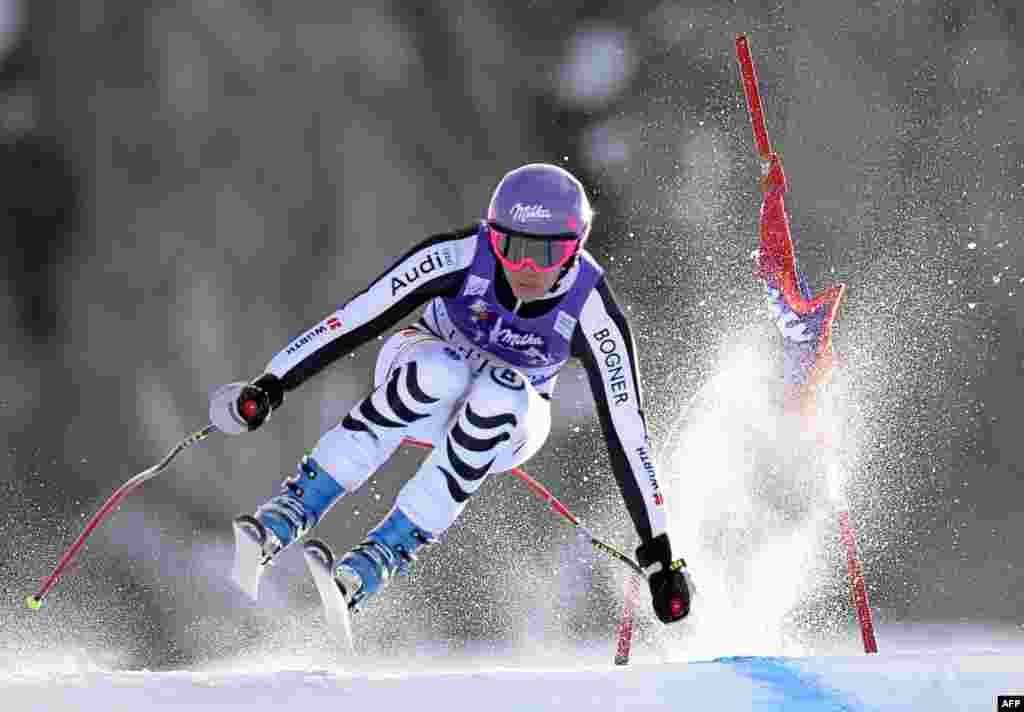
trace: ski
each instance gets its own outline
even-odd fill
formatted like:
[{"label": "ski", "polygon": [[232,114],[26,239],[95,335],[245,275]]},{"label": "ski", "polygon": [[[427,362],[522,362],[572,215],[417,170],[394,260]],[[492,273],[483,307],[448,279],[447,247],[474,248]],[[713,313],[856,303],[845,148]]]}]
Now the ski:
[{"label": "ski", "polygon": [[266,530],[258,520],[248,515],[241,515],[233,521],[235,540],[235,556],[232,569],[231,579],[251,600],[257,600],[260,577],[264,568],[271,561],[265,552]]},{"label": "ski", "polygon": [[355,652],[351,629],[349,606],[344,594],[334,578],[335,557],[327,545],[320,540],[312,539],[303,544],[303,551],[306,562],[320,596],[328,626],[349,652]]}]

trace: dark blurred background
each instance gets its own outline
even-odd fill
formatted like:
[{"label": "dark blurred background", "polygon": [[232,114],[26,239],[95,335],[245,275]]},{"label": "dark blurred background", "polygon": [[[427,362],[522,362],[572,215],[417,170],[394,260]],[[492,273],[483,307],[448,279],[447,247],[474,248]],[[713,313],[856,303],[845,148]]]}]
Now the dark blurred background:
[{"label": "dark blurred background", "polygon": [[[361,289],[416,240],[479,218],[502,173],[528,161],[558,162],[584,180],[599,216],[590,244],[634,320],[655,444],[667,442],[688,399],[729,360],[734,344],[771,341],[749,255],[756,245],[759,174],[734,58],[734,34],[750,32],[772,137],[790,179],[789,206],[801,264],[818,290],[840,279],[850,286],[836,341],[847,361],[859,448],[849,467],[849,493],[884,648],[885,623],[962,620],[1022,625],[1022,438],[1018,437],[1024,288],[1024,26],[1018,1],[924,0],[917,2],[586,2],[444,3],[212,0],[165,4],[120,0],[0,0],[0,173],[5,331],[0,389],[5,465],[0,473],[0,650],[7,661],[43,651],[125,668],[206,664],[248,653],[271,662],[289,654],[332,655],[299,556],[285,557],[269,575],[260,605],[248,604],[226,583],[231,516],[254,509],[371,382],[372,343],[295,393],[260,434],[211,440],[188,451],[101,527],[41,611],[29,614],[22,603],[113,489],[205,423],[207,394],[222,383],[256,376],[281,347]],[[392,656],[513,644],[535,656],[560,640],[602,646],[615,633],[622,572],[579,542],[516,481],[499,475],[413,573],[355,623],[363,646]],[[636,543],[613,483],[584,380],[574,368],[561,377],[550,445],[526,468],[602,534],[630,551]],[[402,452],[364,489],[340,503],[318,533],[342,550],[382,517],[420,456]],[[841,555],[827,526],[816,560],[821,576],[791,608],[844,641],[854,640]],[[701,517],[690,484],[715,472],[662,464],[682,517]],[[653,647],[671,648],[686,635],[651,625],[644,601],[641,629]],[[793,631],[791,610],[776,627]],[[680,537],[681,554],[699,545]]]}]

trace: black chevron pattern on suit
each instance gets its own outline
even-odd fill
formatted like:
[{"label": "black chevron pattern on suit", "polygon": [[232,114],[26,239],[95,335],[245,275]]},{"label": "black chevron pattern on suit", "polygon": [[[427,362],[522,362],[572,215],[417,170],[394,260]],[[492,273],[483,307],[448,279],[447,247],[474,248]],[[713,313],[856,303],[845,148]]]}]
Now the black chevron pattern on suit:
[{"label": "black chevron pattern on suit", "polygon": [[510,439],[511,435],[507,432],[503,432],[494,437],[483,439],[474,437],[465,432],[461,425],[461,423],[457,421],[451,433],[451,438],[458,444],[465,449],[475,452],[485,452],[492,449],[499,444]]},{"label": "black chevron pattern on suit", "polygon": [[[428,395],[419,387],[416,363],[411,362],[402,367],[394,370],[382,392],[388,406],[398,420],[393,419],[381,413],[382,403],[379,407],[374,398],[382,393],[381,389],[376,390],[359,403],[358,411],[366,421],[382,428],[403,428],[414,422],[429,417],[431,413],[419,413],[412,409],[403,399],[399,389],[399,380],[404,372],[409,394],[416,403],[429,406],[441,401]],[[343,425],[351,430],[364,431],[368,430],[366,423],[362,423],[350,415],[343,420]]]},{"label": "black chevron pattern on suit", "polygon": [[461,504],[469,499],[472,493],[465,492],[450,472],[443,467],[439,467],[440,471],[445,475],[449,493],[454,501]]},{"label": "black chevron pattern on suit", "polygon": [[452,439],[446,437],[447,449],[447,456],[456,473],[463,479],[467,481],[476,481],[482,479],[487,473],[494,462],[494,457],[491,461],[480,467],[473,467],[460,458],[452,444]]},{"label": "black chevron pattern on suit", "polygon": [[369,432],[369,427],[363,422],[353,417],[349,414],[346,414],[342,421],[342,427],[355,432]]},{"label": "black chevron pattern on suit", "polygon": [[[444,476],[451,496],[458,503],[464,503],[474,493],[465,491],[463,483],[479,482],[488,474],[496,459],[492,457],[486,464],[476,467],[466,462],[460,455],[455,445],[467,451],[475,453],[486,453],[492,451],[502,443],[511,439],[511,434],[506,431],[500,432],[492,437],[478,437],[468,434],[462,425],[460,416],[446,439],[446,453],[448,461],[454,473],[445,467],[439,465],[439,469]],[[481,416],[473,411],[471,405],[467,402],[464,407],[465,418],[476,428],[493,430],[506,425],[516,426],[518,422],[513,414],[502,414],[495,416]]]},{"label": "black chevron pattern on suit", "polygon": [[386,392],[388,404],[396,416],[407,423],[411,423],[429,417],[429,414],[423,414],[417,413],[412,410],[402,401],[398,388],[398,382],[400,373],[396,370],[386,387]]},{"label": "black chevron pattern on suit", "polygon": [[493,429],[505,424],[511,425],[513,427],[517,426],[518,422],[515,416],[510,413],[502,414],[495,416],[484,416],[476,414],[472,409],[470,403],[467,402],[465,408],[466,417],[470,424],[479,429]]},{"label": "black chevron pattern on suit", "polygon": [[411,361],[405,366],[406,374],[406,383],[408,391],[415,401],[427,405],[437,403],[440,399],[430,397],[422,391],[418,383],[418,368],[415,361]]},{"label": "black chevron pattern on suit", "polygon": [[359,408],[360,413],[369,421],[381,427],[390,428],[402,428],[407,425],[401,422],[397,422],[386,417],[379,411],[373,403],[373,396],[378,392],[376,391],[367,397],[360,403]]}]

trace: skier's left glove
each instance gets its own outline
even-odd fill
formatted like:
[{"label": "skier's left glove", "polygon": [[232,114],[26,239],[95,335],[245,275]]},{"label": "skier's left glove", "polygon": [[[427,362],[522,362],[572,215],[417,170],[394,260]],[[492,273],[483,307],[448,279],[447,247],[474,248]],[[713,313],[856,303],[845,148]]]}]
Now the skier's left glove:
[{"label": "skier's left glove", "polygon": [[265,374],[250,383],[237,382],[224,385],[211,395],[209,412],[211,421],[219,430],[228,434],[239,434],[257,429],[268,419],[272,411],[283,403],[284,389],[279,379],[271,374]]},{"label": "skier's left glove", "polygon": [[648,574],[648,581],[650,586],[654,611],[660,620],[666,624],[679,621],[690,613],[691,594],[684,559],[672,560],[670,543],[667,534],[663,533],[639,547],[636,551],[638,563]]}]

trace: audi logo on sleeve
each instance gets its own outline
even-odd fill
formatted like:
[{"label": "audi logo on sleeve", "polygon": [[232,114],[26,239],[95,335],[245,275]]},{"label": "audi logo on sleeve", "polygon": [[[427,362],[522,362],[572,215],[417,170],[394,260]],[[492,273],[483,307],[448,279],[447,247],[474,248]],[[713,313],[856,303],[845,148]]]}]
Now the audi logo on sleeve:
[{"label": "audi logo on sleeve", "polygon": [[449,268],[455,265],[455,260],[451,247],[446,247],[430,253],[417,264],[413,265],[411,269],[406,269],[400,273],[393,273],[390,280],[391,293],[393,297],[401,290],[415,283],[423,276],[431,273],[439,269]]}]

